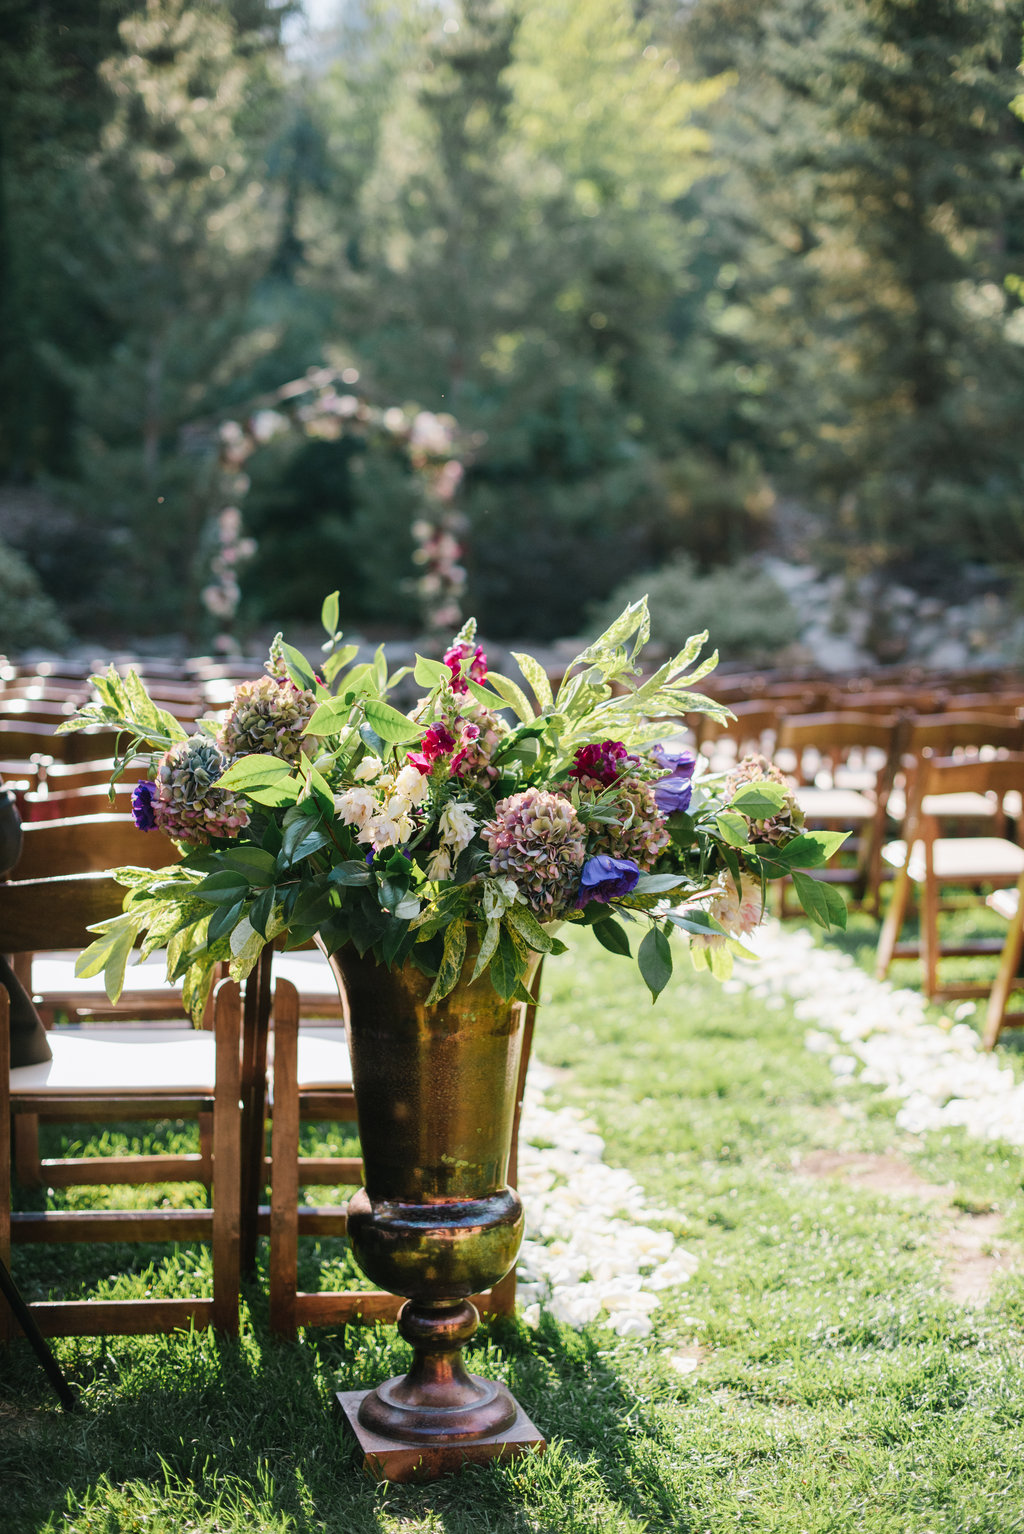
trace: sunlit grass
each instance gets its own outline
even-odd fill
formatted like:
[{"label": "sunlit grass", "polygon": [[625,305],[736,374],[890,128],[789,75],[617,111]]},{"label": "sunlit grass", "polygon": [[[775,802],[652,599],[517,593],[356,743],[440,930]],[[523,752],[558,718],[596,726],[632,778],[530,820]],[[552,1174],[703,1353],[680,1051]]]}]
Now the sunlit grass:
[{"label": "sunlit grass", "polygon": [[[937,1206],[799,1174],[799,1162],[815,1149],[899,1154],[926,1180],[952,1184],[959,1208],[1000,1211],[1008,1237],[1024,1238],[1024,1207],[1017,1154],[954,1134],[908,1137],[894,1127],[895,1104],[854,1082],[837,1083],[823,1059],[803,1049],[804,1024],[748,995],[730,995],[691,973],[680,949],[677,977],[655,1008],[627,962],[583,943],[548,968],[535,1050],[544,1063],[558,1067],[557,1095],[595,1120],[606,1138],[606,1160],[628,1167],[701,1265],[690,1285],[664,1295],[651,1339],[622,1341],[598,1326],[576,1334],[545,1319],[537,1333],[516,1322],[481,1328],[472,1367],[506,1379],[550,1441],[546,1456],[477,1470],[425,1487],[375,1487],[360,1475],[329,1406],[335,1390],[362,1387],[403,1368],[409,1353],[388,1328],[305,1332],[296,1344],[276,1344],[267,1336],[265,1275],[247,1287],[241,1341],[223,1344],[207,1333],[175,1338],[70,1339],[54,1345],[83,1401],[81,1417],[63,1417],[23,1343],[0,1360],[0,1480],[5,1488],[4,1531],[150,1531],[381,1531],[385,1534],[501,1534],[756,1530],[793,1534],[905,1534],[1024,1531],[1024,1465],[1017,1449],[1024,1378],[1024,1283],[1015,1272],[999,1276],[988,1306],[964,1309],[946,1296]],[[194,1286],[208,1270],[204,1253],[74,1248],[73,1266],[53,1248],[16,1254],[25,1286],[107,1281],[125,1255],[138,1267],[123,1283]],[[352,1276],[343,1242],[303,1249],[303,1282],[329,1284]],[[671,1355],[700,1345],[697,1371],[678,1374]],[[874,947],[868,929],[855,921],[844,947]],[[333,1129],[323,1135],[340,1152],[352,1143]]]}]

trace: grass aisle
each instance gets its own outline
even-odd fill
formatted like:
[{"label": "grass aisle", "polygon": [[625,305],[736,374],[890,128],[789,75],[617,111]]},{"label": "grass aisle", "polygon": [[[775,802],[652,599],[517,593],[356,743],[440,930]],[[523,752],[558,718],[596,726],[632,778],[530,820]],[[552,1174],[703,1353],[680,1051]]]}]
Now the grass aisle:
[{"label": "grass aisle", "polygon": [[[404,1366],[405,1350],[384,1331],[308,1332],[298,1346],[276,1346],[266,1337],[264,1291],[255,1286],[242,1342],[222,1346],[207,1334],[181,1339],[70,1340],[56,1346],[84,1401],[78,1417],[62,1416],[21,1343],[0,1358],[0,1475],[3,1534],[210,1534],[238,1530],[336,1534],[577,1534],[746,1530],[815,1534],[1009,1534],[1024,1529],[1024,1462],[1019,1452],[1024,1380],[1024,1279],[997,1272],[988,1304],[974,1308],[953,1297],[967,1226],[1002,1215],[999,1239],[1012,1252],[1024,1245],[1024,1202],[1017,1156],[955,1135],[909,1138],[894,1127],[895,1106],[870,1089],[835,1081],[822,1059],[807,1052],[791,1008],[729,994],[681,969],[654,1009],[628,964],[589,945],[549,967],[536,1049],[546,1064],[564,1068],[557,1090],[596,1121],[607,1140],[606,1161],[630,1168],[652,1205],[675,1212],[671,1230],[701,1261],[690,1284],[663,1294],[651,1338],[622,1341],[598,1326],[576,1333],[545,1319],[537,1333],[517,1324],[482,1330],[472,1367],[505,1378],[551,1441],[547,1456],[503,1469],[477,1469],[427,1488],[375,1487],[357,1473],[327,1411],[332,1391],[368,1384]],[[886,1168],[888,1193],[871,1192],[869,1168]],[[677,1360],[697,1358],[696,1370],[680,1374]]]}]

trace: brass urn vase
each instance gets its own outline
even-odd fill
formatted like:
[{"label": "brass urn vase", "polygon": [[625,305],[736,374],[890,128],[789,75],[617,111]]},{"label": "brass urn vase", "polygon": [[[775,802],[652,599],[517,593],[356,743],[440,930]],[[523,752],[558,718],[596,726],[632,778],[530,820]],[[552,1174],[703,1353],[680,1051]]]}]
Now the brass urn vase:
[{"label": "brass urn vase", "polygon": [[[380,1288],[405,1298],[397,1326],[415,1352],[409,1374],[388,1380],[360,1398],[352,1427],[375,1439],[420,1448],[426,1474],[515,1445],[542,1447],[544,1443],[504,1386],[468,1372],[461,1356],[480,1319],[470,1299],[500,1281],[513,1268],[523,1235],[523,1211],[518,1195],[507,1183],[523,1036],[524,1004],[498,998],[486,976],[470,984],[475,955],[471,945],[459,983],[445,999],[427,1006],[432,980],[410,964],[390,969],[349,946],[328,957],[346,1002],[346,1019],[366,1184],[348,1205],[348,1233],[354,1258],[365,1275]],[[351,1403],[339,1398],[352,1421]]]}]

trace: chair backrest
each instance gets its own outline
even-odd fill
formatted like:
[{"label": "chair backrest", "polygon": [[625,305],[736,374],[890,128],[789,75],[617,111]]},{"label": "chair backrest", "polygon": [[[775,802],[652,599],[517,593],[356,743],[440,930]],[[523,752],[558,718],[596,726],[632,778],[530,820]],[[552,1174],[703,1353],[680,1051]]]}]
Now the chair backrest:
[{"label": "chair backrest", "polygon": [[[128,816],[116,814],[99,814],[52,820],[29,821],[22,826],[22,854],[15,870],[18,880],[40,879],[85,872],[101,872],[120,866],[137,866],[156,869],[178,861],[181,856],[173,842],[160,831],[141,832]],[[50,948],[57,946],[51,941],[41,945]]]},{"label": "chair backrest", "polygon": [[694,730],[699,749],[725,738],[735,743],[737,756],[746,749],[761,751],[767,735],[773,738],[778,722],[778,710],[774,705],[761,702],[737,703],[729,705],[734,718],[719,721],[706,715],[688,716],[687,721]]},{"label": "chair backrest", "polygon": [[105,783],[65,790],[61,789],[53,790],[48,779],[37,789],[25,794],[22,803],[22,821],[51,820],[115,814],[125,817],[131,815],[131,800],[136,784],[131,779],[114,785],[112,799],[110,789]]},{"label": "chair backrest", "polygon": [[125,890],[108,874],[84,873],[64,877],[15,880],[0,883],[0,951],[15,955],[47,949],[84,949],[96,936],[88,930],[93,923],[121,914]]},{"label": "chair backrest", "polygon": [[1003,796],[1013,791],[1024,792],[1024,752],[1009,753],[991,758],[938,757],[927,751],[922,756],[915,778],[916,801],[928,796],[970,792]]},{"label": "chair backrest", "polygon": [[1024,749],[1024,721],[1008,718],[1004,715],[962,714],[948,712],[934,715],[921,715],[914,719],[906,747],[914,757],[929,748],[934,754],[949,755],[957,748],[979,749],[985,747],[1015,751]]},{"label": "chair backrest", "polygon": [[[841,710],[821,713],[787,716],[780,721],[775,753],[782,757],[781,765],[804,782],[812,781],[815,773],[824,762],[833,768],[849,759],[853,753],[875,752],[875,769],[883,778],[883,788],[889,787],[909,731],[909,721],[905,716],[867,713]],[[814,754],[813,769],[809,770],[805,759],[807,754]],[[784,753],[792,753],[795,765],[791,768]]]}]

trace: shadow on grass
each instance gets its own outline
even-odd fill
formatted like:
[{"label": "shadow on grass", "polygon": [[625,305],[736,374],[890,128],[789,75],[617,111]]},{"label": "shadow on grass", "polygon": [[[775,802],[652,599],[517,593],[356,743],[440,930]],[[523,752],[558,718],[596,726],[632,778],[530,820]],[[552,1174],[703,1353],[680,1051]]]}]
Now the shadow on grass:
[{"label": "shadow on grass", "polygon": [[82,1404],[73,1417],[62,1414],[26,1343],[18,1342],[0,1356],[0,1483],[5,1487],[6,1534],[45,1530],[174,1531],[187,1527],[321,1534],[324,1528],[358,1534],[408,1525],[455,1534],[551,1530],[564,1534],[614,1526],[685,1531],[691,1527],[688,1510],[658,1469],[657,1430],[615,1364],[606,1334],[576,1334],[546,1320],[537,1334],[510,1320],[483,1327],[467,1353],[472,1370],[504,1379],[549,1441],[549,1452],[501,1466],[468,1466],[459,1474],[425,1486],[376,1485],[360,1470],[354,1445],[332,1407],[335,1390],[364,1388],[406,1368],[410,1352],[388,1327],[306,1331],[296,1343],[278,1343],[264,1330],[262,1297],[252,1292],[256,1323],[246,1322],[240,1341],[222,1341],[208,1331],[172,1337],[80,1339],[58,1343],[57,1351]]}]

